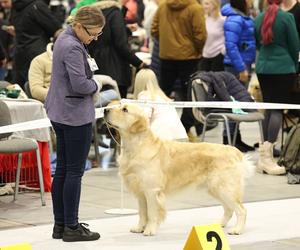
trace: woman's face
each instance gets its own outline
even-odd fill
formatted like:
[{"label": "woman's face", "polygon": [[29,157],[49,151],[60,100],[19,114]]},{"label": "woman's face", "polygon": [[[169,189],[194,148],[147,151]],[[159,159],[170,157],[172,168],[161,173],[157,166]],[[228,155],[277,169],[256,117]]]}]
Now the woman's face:
[{"label": "woman's face", "polygon": [[214,6],[212,0],[203,0],[202,3],[205,13],[205,14],[210,15],[211,15],[214,10]]},{"label": "woman's face", "polygon": [[246,0],[246,5],[248,10],[252,8],[253,6],[253,0]]},{"label": "woman's face", "polygon": [[77,31],[76,33],[78,37],[83,43],[87,45],[91,43],[93,40],[97,40],[98,38],[102,33],[102,31],[103,27],[100,27],[88,28],[81,24],[77,24]]}]

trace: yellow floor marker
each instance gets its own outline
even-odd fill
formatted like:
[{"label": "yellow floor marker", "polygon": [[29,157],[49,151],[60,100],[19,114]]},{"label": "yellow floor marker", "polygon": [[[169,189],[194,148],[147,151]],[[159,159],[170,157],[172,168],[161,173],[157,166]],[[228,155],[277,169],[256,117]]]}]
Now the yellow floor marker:
[{"label": "yellow floor marker", "polygon": [[223,231],[220,225],[218,224],[212,224],[208,225],[194,226],[191,231],[185,245],[183,250],[230,250],[227,240]]},{"label": "yellow floor marker", "polygon": [[27,243],[22,243],[24,244],[19,244],[8,246],[0,246],[0,250],[32,250],[32,246],[31,245]]}]

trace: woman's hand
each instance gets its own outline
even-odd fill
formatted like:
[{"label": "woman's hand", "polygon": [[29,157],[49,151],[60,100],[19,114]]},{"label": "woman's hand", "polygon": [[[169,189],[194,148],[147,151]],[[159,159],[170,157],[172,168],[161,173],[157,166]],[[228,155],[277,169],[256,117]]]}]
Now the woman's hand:
[{"label": "woman's hand", "polygon": [[247,83],[249,80],[249,75],[247,70],[245,70],[239,73],[239,80],[242,82]]},{"label": "woman's hand", "polygon": [[11,25],[8,26],[7,25],[5,31],[11,35],[14,36],[16,35],[15,31],[15,27]]}]

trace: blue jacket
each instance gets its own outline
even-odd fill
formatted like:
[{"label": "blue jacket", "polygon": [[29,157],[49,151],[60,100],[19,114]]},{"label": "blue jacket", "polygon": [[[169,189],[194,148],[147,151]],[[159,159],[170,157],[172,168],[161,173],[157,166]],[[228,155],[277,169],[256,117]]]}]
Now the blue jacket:
[{"label": "blue jacket", "polygon": [[90,123],[95,120],[95,110],[92,95],[98,88],[96,83],[92,78],[93,74],[87,62],[87,52],[83,44],[77,37],[70,25],[64,32],[60,34],[54,46],[53,55],[53,61],[51,83],[45,103],[45,107],[49,118],[52,121],[72,126],[79,126]]},{"label": "blue jacket", "polygon": [[246,65],[250,65],[255,61],[256,49],[256,45],[254,31],[254,23],[252,19],[236,9],[232,8],[230,4],[225,4],[221,10],[222,15],[227,17],[224,24],[225,43],[226,49],[226,54],[224,60],[224,64],[230,65],[234,67],[238,72],[242,72],[246,69]]}]

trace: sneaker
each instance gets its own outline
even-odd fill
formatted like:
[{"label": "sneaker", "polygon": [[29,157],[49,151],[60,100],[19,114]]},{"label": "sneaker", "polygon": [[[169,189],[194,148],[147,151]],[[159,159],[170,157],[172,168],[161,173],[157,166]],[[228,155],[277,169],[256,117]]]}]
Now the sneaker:
[{"label": "sneaker", "polygon": [[63,238],[64,226],[62,225],[55,224],[53,228],[52,238],[55,239],[61,239]]},{"label": "sneaker", "polygon": [[77,228],[76,229],[72,229],[66,226],[64,229],[62,240],[66,242],[87,241],[92,241],[97,240],[100,238],[100,234],[96,232],[92,232],[87,228],[88,224],[83,223],[79,223]]}]

